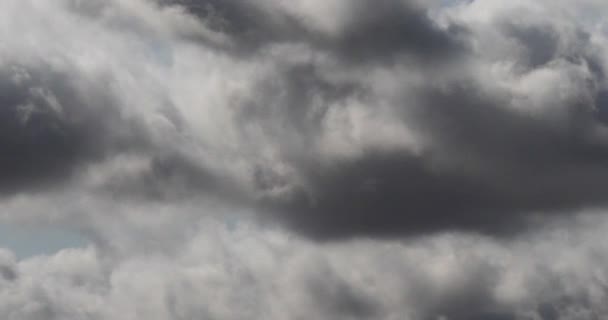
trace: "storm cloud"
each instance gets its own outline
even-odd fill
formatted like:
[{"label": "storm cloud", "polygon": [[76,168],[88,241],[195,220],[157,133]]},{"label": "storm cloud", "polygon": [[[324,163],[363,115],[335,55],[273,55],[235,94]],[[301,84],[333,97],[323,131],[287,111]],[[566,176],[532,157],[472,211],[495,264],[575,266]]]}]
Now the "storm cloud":
[{"label": "storm cloud", "polygon": [[525,319],[599,319],[606,315],[605,250],[600,237],[605,234],[608,179],[607,27],[601,17],[608,7],[596,0],[570,1],[273,0],[4,0],[0,10],[0,223],[58,227],[76,231],[91,242],[81,247],[19,260],[11,250],[0,250],[0,312],[10,319],[308,319],[410,319],[414,320]]},{"label": "storm cloud", "polygon": [[[69,180],[73,172],[86,162],[99,160],[108,154],[117,153],[136,144],[145,142],[137,137],[138,125],[123,118],[109,87],[104,88],[104,79],[81,79],[79,75],[68,71],[54,70],[49,65],[26,66],[14,65],[5,66],[2,72],[0,88],[2,101],[0,145],[3,151],[0,163],[2,179],[0,191],[9,194],[25,190],[42,188]],[[114,132],[113,126],[123,126]]]},{"label": "storm cloud", "polygon": [[[137,158],[140,164],[116,175],[97,175],[100,188],[120,197],[167,201],[208,196],[257,210],[262,218],[283,223],[312,237],[337,238],[356,236],[408,236],[448,230],[463,230],[500,235],[526,229],[533,221],[605,205],[607,130],[602,117],[605,87],[602,36],[576,20],[533,19],[533,11],[550,9],[523,3],[504,8],[492,3],[461,3],[447,8],[428,3],[389,0],[377,2],[358,1],[298,2],[290,6],[265,0],[249,1],[167,1],[124,4],[65,2],[62,15],[86,20],[84,31],[74,31],[74,37],[85,37],[90,30],[106,31],[108,44],[116,47],[111,66],[103,55],[96,58],[106,74],[93,81],[82,69],[86,60],[63,71],[55,71],[41,63],[20,62],[26,76],[19,76],[9,61],[3,86],[6,114],[2,144],[11,149],[2,166],[7,173],[3,185],[7,193],[69,179],[72,173],[127,155]],[[56,51],[58,58],[66,59],[77,52]],[[481,6],[488,6],[485,17],[474,16]],[[123,27],[130,32],[116,34]]]},{"label": "storm cloud", "polygon": [[463,26],[452,24],[442,29],[428,17],[424,7],[411,1],[385,0],[372,2],[366,1],[335,1],[327,3],[299,1],[291,5],[269,1],[219,1],[165,0],[160,4],[182,7],[188,12],[199,17],[213,30],[224,33],[233,38],[236,46],[248,52],[255,51],[278,44],[303,43],[335,55],[341,60],[356,63],[396,61],[398,57],[413,57],[419,60],[439,60],[459,53],[465,50],[465,45],[461,38],[467,32]]},{"label": "storm cloud", "polygon": [[[463,230],[502,235],[524,230],[533,221],[605,204],[606,158],[606,129],[602,120],[603,62],[599,54],[603,50],[584,25],[571,21],[532,18],[531,11],[548,9],[515,4],[501,11],[498,4],[485,20],[474,18],[476,8],[493,4],[462,3],[446,9],[419,2],[389,1],[336,1],[326,4],[302,1],[289,6],[269,1],[162,1],[162,8],[181,8],[199,19],[203,25],[226,36],[227,42],[241,46],[241,53],[235,56],[226,48],[229,57],[267,66],[247,92],[231,102],[236,143],[242,145],[241,154],[230,160],[246,166],[237,179],[242,179],[242,193],[234,192],[231,201],[253,200],[250,204],[265,215],[313,237],[387,236],[414,235],[445,230]],[[264,152],[249,151],[251,143]]]}]

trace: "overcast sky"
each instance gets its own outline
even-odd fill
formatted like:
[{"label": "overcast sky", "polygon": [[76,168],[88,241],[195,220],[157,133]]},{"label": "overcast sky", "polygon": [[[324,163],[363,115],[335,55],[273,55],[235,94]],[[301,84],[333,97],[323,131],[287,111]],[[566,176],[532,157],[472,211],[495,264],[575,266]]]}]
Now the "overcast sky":
[{"label": "overcast sky", "polygon": [[435,320],[573,320],[608,318],[608,193],[608,24],[601,18],[608,14],[608,3],[600,0],[80,0],[0,0],[0,318],[10,320],[326,319]]}]

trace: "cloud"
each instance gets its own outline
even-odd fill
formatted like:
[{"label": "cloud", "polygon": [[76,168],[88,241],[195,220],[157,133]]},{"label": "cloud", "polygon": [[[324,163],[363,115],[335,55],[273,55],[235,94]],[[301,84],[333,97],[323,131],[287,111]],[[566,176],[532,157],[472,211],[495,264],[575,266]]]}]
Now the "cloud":
[{"label": "cloud", "polygon": [[[68,34],[49,44],[56,66],[36,47],[9,41],[5,70],[6,109],[4,145],[14,149],[5,161],[7,195],[65,181],[103,196],[165,202],[209,197],[262,212],[261,217],[280,222],[312,237],[329,238],[360,236],[408,236],[448,230],[462,230],[503,235],[525,229],[532,220],[605,205],[604,189],[607,130],[601,116],[604,90],[602,33],[575,20],[558,20],[536,14],[553,10],[545,6],[516,3],[506,6],[488,0],[445,7],[406,1],[333,1],[327,4],[302,0],[290,6],[268,0],[246,2],[218,1],[187,2],[62,2],[49,10],[67,21],[62,25],[47,25],[43,20],[25,28],[29,35],[43,43],[45,33]],[[46,5],[34,1],[11,5],[36,17]],[[99,34],[99,42],[88,45],[85,54],[72,49],[75,43],[82,43],[93,33]]]},{"label": "cloud", "polygon": [[[417,85],[397,84],[405,92],[391,102],[394,114],[423,141],[422,152],[415,150],[384,152],[373,149],[351,159],[311,167],[304,175],[309,183],[308,190],[295,206],[294,223],[324,234],[323,228],[331,236],[333,226],[336,233],[421,233],[443,229],[465,229],[492,233],[521,228],[520,223],[534,213],[559,213],[575,211],[585,206],[603,206],[604,196],[595,191],[603,189],[606,140],[604,124],[597,118],[597,92],[603,85],[603,78],[594,71],[592,59],[586,56],[593,46],[583,40],[573,49],[566,34],[561,45],[569,52],[545,54],[546,61],[529,62],[532,66],[521,75],[516,63],[512,68],[513,74],[491,74],[488,79],[483,75],[466,70],[442,76],[447,80],[426,79]],[[487,65],[480,63],[473,69],[478,72],[510,62],[498,60]],[[530,46],[540,44],[517,35],[517,40]],[[514,37],[512,29],[500,30],[509,41]],[[529,61],[516,50],[515,62]],[[539,54],[526,48],[526,53],[534,61]],[[559,86],[566,86],[558,97],[552,95]],[[399,83],[399,75],[392,79]]]},{"label": "cloud", "polygon": [[[207,1],[122,0],[82,1],[5,0],[0,8],[0,113],[0,207],[0,222],[58,226],[79,231],[91,240],[91,247],[17,261],[12,252],[0,252],[0,313],[11,319],[243,319],[539,319],[600,318],[605,314],[605,248],[600,236],[605,233],[608,139],[606,123],[606,35],[604,23],[590,14],[607,10],[599,1],[567,2],[477,0],[441,5],[436,1],[293,0]],[[581,215],[593,209],[601,213],[586,222]]]},{"label": "cloud", "polygon": [[85,162],[98,160],[110,153],[114,153],[137,140],[136,128],[123,133],[112,131],[112,126],[124,125],[126,121],[122,119],[115,98],[108,92],[104,92],[104,79],[87,79],[77,73],[64,70],[53,70],[53,67],[44,64],[31,66],[16,63],[3,65],[0,87],[2,99],[0,146],[4,151],[4,155],[0,158],[0,172],[3,177],[0,187],[1,193],[10,194],[51,184],[55,186],[69,179],[72,173]]},{"label": "cloud", "polygon": [[[289,8],[268,1],[234,2],[164,2],[164,11],[180,7],[200,18],[201,26],[225,35],[228,42],[250,49],[236,55],[214,48],[209,59],[222,62],[224,73],[217,81],[230,81],[233,71],[242,75],[238,89],[226,88],[185,100],[183,86],[167,93],[185,119],[183,128],[205,152],[194,155],[188,150],[171,172],[192,172],[181,179],[155,174],[144,174],[158,183],[134,183],[132,189],[161,186],[154,194],[171,193],[174,188],[220,194],[227,201],[271,212],[264,214],[310,236],[324,238],[415,235],[446,230],[465,230],[493,234],[511,234],[526,227],[531,220],[603,205],[606,130],[599,114],[604,81],[600,46],[585,25],[535,17],[531,12],[550,9],[540,6],[514,5],[505,9],[490,2],[464,4],[444,9],[443,15],[434,15],[433,7],[391,0],[375,4],[336,1],[326,5],[305,0]],[[198,112],[183,103],[200,103],[202,98],[222,102],[206,103],[204,110],[224,126],[220,129],[190,118]],[[477,7],[487,6],[485,21],[475,16]],[[202,71],[209,68],[188,59],[191,69]],[[330,19],[321,7],[341,13]],[[224,166],[226,161],[237,163],[237,167]],[[217,140],[219,130],[229,133]],[[238,71],[232,68],[235,63],[245,68]],[[183,75],[175,83],[187,83]],[[231,106],[218,112],[222,103]],[[385,65],[388,54],[392,63]]]},{"label": "cloud", "polygon": [[266,0],[250,1],[216,1],[167,0],[158,2],[164,5],[184,7],[187,12],[200,17],[209,28],[227,34],[242,51],[251,52],[279,44],[303,43],[335,55],[340,59],[356,63],[396,61],[399,57],[413,57],[421,61],[432,60],[437,61],[465,51],[465,45],[460,38],[466,31],[461,26],[451,25],[444,30],[428,17],[424,7],[416,3],[397,0],[385,0],[373,2],[363,1],[332,1],[327,3],[303,0],[288,5],[284,3]]},{"label": "cloud", "polygon": [[[217,319],[238,319],[244,317],[271,319],[299,318],[368,319],[523,319],[601,318],[607,311],[602,303],[606,300],[605,275],[602,265],[606,263],[605,246],[599,240],[605,227],[605,219],[596,217],[576,225],[558,226],[513,242],[496,242],[488,238],[454,234],[405,242],[395,241],[359,241],[321,246],[278,230],[264,229],[244,219],[232,227],[219,220],[205,219],[195,224],[193,234],[177,245],[181,249],[164,254],[134,253],[129,247],[68,249],[51,256],[35,257],[12,264],[18,275],[0,288],[0,310],[10,319],[109,319],[119,316],[129,320],[145,316],[151,319],[188,319],[194,317]],[[128,253],[127,257],[110,253],[122,250]]]}]

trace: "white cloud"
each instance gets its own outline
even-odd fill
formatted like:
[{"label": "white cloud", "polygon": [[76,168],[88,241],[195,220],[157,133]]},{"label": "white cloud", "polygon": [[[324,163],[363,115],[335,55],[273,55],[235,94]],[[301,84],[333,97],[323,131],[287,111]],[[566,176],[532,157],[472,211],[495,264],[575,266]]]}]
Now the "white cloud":
[{"label": "white cloud", "polygon": [[4,280],[0,290],[0,311],[9,319],[140,319],[188,319],[200,317],[214,319],[298,319],[311,318],[354,319],[424,319],[444,315],[451,319],[469,319],[493,315],[546,319],[549,312],[557,312],[567,319],[577,314],[584,318],[593,315],[600,317],[608,312],[603,303],[607,297],[605,287],[608,276],[603,268],[608,258],[602,236],[606,226],[605,219],[596,216],[574,226],[558,226],[516,241],[500,242],[485,238],[458,234],[447,234],[418,240],[396,241],[375,241],[369,240],[319,245],[278,230],[267,229],[243,219],[233,227],[215,219],[199,221],[195,232],[168,252],[142,251],[119,257],[110,255],[111,249],[96,246],[80,249],[68,249],[51,256],[42,256],[15,262],[8,251],[3,254],[2,266],[17,276]]}]

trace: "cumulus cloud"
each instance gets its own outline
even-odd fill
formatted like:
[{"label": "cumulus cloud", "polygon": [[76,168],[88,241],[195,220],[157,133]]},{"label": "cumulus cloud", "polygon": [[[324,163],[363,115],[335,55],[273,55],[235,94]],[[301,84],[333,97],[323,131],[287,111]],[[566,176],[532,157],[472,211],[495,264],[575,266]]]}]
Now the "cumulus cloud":
[{"label": "cumulus cloud", "polygon": [[459,25],[451,25],[446,31],[436,25],[426,14],[424,7],[410,1],[401,1],[387,0],[373,2],[365,1],[332,1],[328,2],[308,1],[283,2],[279,1],[212,1],[167,0],[159,2],[166,5],[177,5],[183,7],[186,11],[199,17],[211,28],[220,32],[224,32],[233,38],[239,47],[246,51],[256,50],[280,43],[304,43],[320,50],[329,52],[344,60],[359,63],[385,61],[399,55],[415,57],[424,60],[452,55],[464,49],[458,38],[463,31]]},{"label": "cumulus cloud", "polygon": [[581,212],[606,210],[608,179],[608,89],[606,85],[606,26],[600,15],[608,9],[600,0],[571,1],[267,0],[4,0],[0,10],[0,223],[58,224],[78,230],[91,239],[91,247],[18,261],[11,252],[0,251],[0,311],[10,319],[192,319],[283,319],[316,318],[347,319],[591,319],[603,317],[605,249],[599,240],[606,223],[599,213],[595,226],[580,220]]},{"label": "cumulus cloud", "polygon": [[[270,1],[64,1],[52,6],[35,1],[4,5],[37,18],[47,11],[65,22],[53,24],[44,19],[23,27],[29,42],[8,38],[5,62],[5,145],[13,150],[5,160],[6,194],[71,180],[73,185],[94,185],[94,193],[147,201],[171,201],[209,197],[255,210],[298,231],[318,238],[415,235],[446,230],[466,230],[494,234],[511,234],[544,217],[605,205],[607,133],[603,118],[605,94],[603,33],[556,8],[523,2],[506,5],[487,0],[444,7],[431,3],[391,0],[377,2],[355,1],[299,1],[292,5]],[[92,34],[99,34],[94,44],[86,41]],[[22,22],[7,17],[8,22],[20,27]],[[45,35],[62,35],[52,42]]]},{"label": "cumulus cloud", "polygon": [[[51,256],[40,256],[16,262],[7,251],[1,263],[16,276],[4,279],[0,288],[0,309],[7,319],[137,319],[143,317],[154,319],[188,319],[197,318],[220,319],[305,319],[310,318],[359,319],[599,319],[606,316],[606,248],[601,239],[605,229],[605,220],[596,217],[567,227],[556,226],[512,242],[497,242],[488,238],[458,234],[451,234],[405,242],[364,240],[320,246],[276,229],[261,228],[250,221],[228,224],[220,220],[203,220],[193,226],[195,232],[168,254],[136,253],[125,245],[109,250],[94,246],[80,249],[68,249]],[[126,257],[119,253],[124,250],[129,253]]]},{"label": "cumulus cloud", "polygon": [[522,2],[505,7],[491,2],[465,4],[444,10],[424,4],[399,1],[322,3],[305,0],[291,6],[267,1],[231,2],[163,2],[171,8],[177,7],[195,15],[206,27],[226,35],[231,42],[248,49],[234,57],[232,49],[224,50],[233,59],[260,67],[242,85],[247,88],[233,96],[227,126],[231,141],[223,144],[240,149],[229,157],[243,167],[227,174],[237,176],[244,193],[235,198],[253,198],[254,206],[306,234],[321,237],[415,234],[448,229],[461,229],[493,233],[519,231],[533,215],[561,213],[604,204],[603,190],[606,130],[600,115],[604,87],[601,36],[576,20],[536,18],[535,12],[551,12],[550,8]]},{"label": "cumulus cloud", "polygon": [[[113,153],[137,141],[137,126],[126,126],[114,97],[105,90],[104,79],[95,77],[89,79],[72,70],[56,70],[42,61],[41,65],[24,65],[7,63],[3,67],[1,79],[2,105],[0,144],[5,152],[0,161],[1,173],[3,177],[1,185],[2,193],[14,193],[25,190],[43,187],[48,184],[67,180],[74,169],[82,163],[100,158],[109,153]],[[122,126],[123,132],[112,130],[113,126]]]}]

